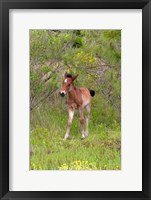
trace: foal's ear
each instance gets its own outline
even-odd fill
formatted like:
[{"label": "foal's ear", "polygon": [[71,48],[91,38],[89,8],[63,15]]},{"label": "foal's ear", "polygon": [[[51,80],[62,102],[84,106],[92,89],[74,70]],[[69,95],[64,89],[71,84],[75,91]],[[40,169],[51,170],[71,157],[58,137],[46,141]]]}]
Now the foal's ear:
[{"label": "foal's ear", "polygon": [[66,78],[68,73],[66,72],[65,71],[64,77]]},{"label": "foal's ear", "polygon": [[72,77],[72,81],[73,81],[78,77],[78,73],[77,75]]}]

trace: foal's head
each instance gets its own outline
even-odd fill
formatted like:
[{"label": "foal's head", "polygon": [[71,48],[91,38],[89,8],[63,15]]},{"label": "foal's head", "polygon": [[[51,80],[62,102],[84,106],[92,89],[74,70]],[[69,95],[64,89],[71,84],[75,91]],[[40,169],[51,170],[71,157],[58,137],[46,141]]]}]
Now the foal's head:
[{"label": "foal's head", "polygon": [[73,76],[70,74],[69,74],[66,72],[64,76],[64,78],[60,92],[60,94],[63,98],[66,94],[66,93],[70,91],[72,87],[73,83],[73,82],[77,77],[79,75]]}]

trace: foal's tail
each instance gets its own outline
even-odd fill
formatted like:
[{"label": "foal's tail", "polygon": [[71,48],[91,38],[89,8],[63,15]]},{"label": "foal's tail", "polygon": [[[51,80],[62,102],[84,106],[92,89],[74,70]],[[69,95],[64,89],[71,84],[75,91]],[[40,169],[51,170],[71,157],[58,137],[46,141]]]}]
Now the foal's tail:
[{"label": "foal's tail", "polygon": [[93,90],[89,90],[91,96],[93,97],[95,95],[95,91]]}]

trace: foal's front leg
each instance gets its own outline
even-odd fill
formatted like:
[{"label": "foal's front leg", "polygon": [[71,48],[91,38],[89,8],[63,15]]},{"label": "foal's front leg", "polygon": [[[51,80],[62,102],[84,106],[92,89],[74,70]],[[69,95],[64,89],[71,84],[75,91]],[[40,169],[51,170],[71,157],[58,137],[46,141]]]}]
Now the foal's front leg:
[{"label": "foal's front leg", "polygon": [[70,127],[71,125],[74,114],[74,109],[70,108],[69,107],[68,114],[69,112],[68,120],[66,133],[64,139],[65,141],[68,137],[69,138]]}]

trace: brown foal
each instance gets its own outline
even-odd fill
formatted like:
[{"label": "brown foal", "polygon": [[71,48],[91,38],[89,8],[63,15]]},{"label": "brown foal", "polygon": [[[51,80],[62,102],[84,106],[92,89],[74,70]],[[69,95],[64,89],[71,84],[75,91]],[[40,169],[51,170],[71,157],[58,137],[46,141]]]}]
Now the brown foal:
[{"label": "brown foal", "polygon": [[[89,90],[86,88],[76,88],[74,85],[74,81],[78,76],[79,75],[73,76],[69,75],[71,74],[65,73],[63,83],[60,92],[60,94],[63,98],[67,93],[68,95],[67,100],[69,117],[68,118],[67,128],[66,133],[64,138],[65,140],[70,137],[69,136],[70,128],[72,121],[74,115],[75,109],[78,109],[79,120],[80,124],[80,130],[82,134],[82,138],[85,138],[85,136],[88,136],[88,126],[90,115],[90,106],[91,96],[93,96],[95,95],[95,91],[91,90]],[[86,108],[86,130],[84,133],[84,123],[83,108]]]}]

